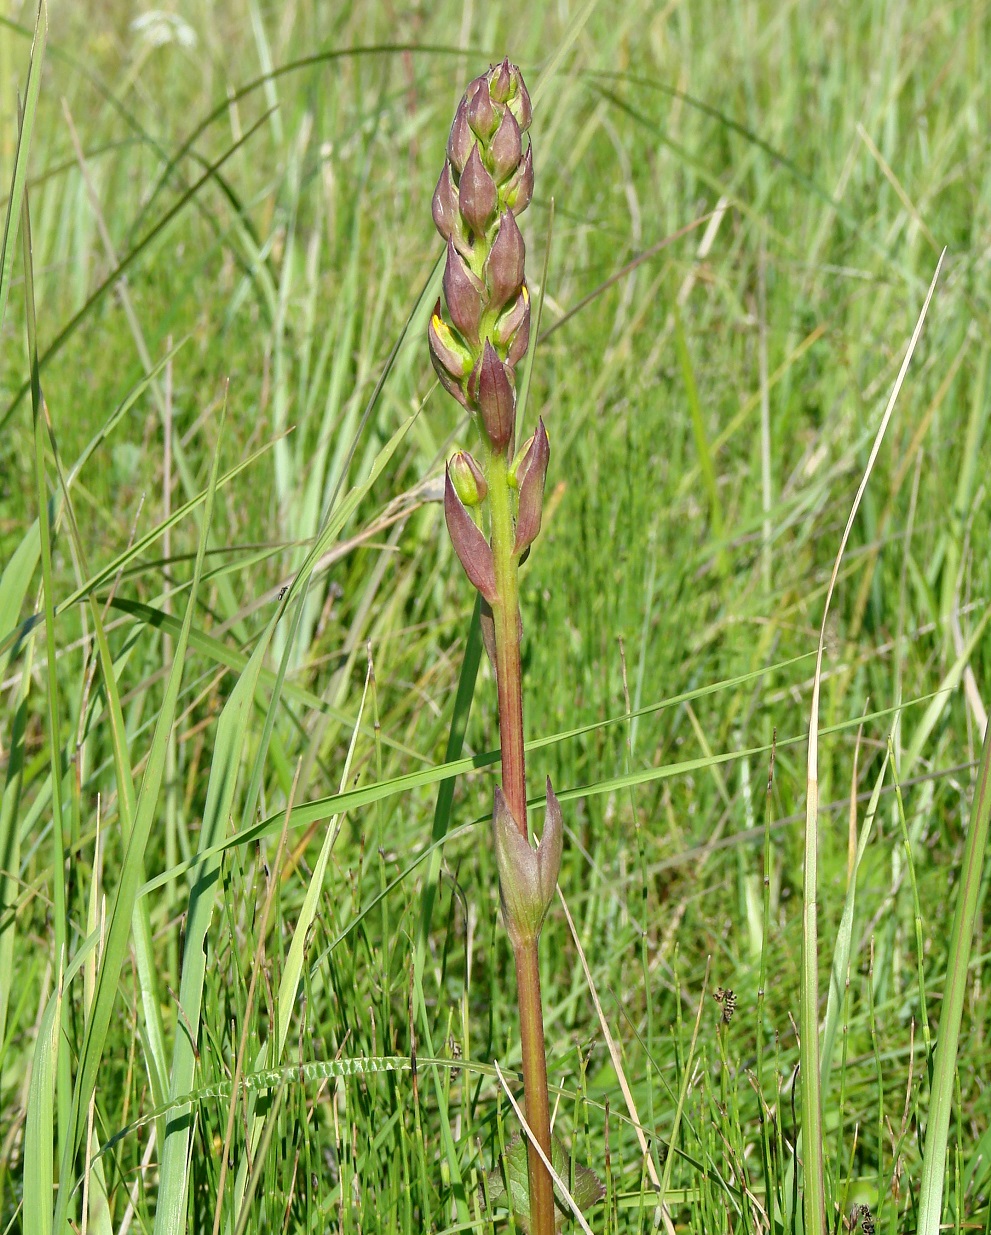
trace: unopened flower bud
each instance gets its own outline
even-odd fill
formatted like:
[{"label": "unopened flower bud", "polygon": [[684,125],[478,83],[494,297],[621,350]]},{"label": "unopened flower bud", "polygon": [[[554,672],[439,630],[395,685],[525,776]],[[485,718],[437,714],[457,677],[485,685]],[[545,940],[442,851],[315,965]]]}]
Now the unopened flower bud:
[{"label": "unopened flower bud", "polygon": [[481,87],[477,89],[467,108],[467,118],[470,128],[482,141],[487,143],[499,125],[500,115],[492,101],[489,92],[487,79],[483,78]]},{"label": "unopened flower bud", "polygon": [[548,778],[546,788],[546,807],[544,831],[536,851],[532,848],[520,825],[513,817],[500,788],[496,787],[493,820],[493,835],[496,859],[499,872],[502,909],[508,932],[515,948],[536,942],[557,886],[563,850],[563,822],[561,810]]},{"label": "unopened flower bud", "polygon": [[493,220],[498,207],[498,193],[493,179],[483,165],[477,144],[472,149],[461,177],[458,191],[460,212],[476,237],[483,235]]},{"label": "unopened flower bud", "polygon": [[451,239],[460,224],[460,214],[457,190],[454,185],[449,161],[445,161],[444,166],[433,195],[432,204],[432,213],[436,228],[445,240]]},{"label": "unopened flower bud", "polygon": [[481,504],[487,495],[488,489],[487,481],[478,464],[471,454],[465,451],[459,451],[452,456],[448,466],[449,475],[456,493],[466,507],[472,508]]},{"label": "unopened flower bud", "polygon": [[466,95],[460,102],[450,133],[447,150],[450,161],[456,171],[460,174],[466,163],[472,147],[475,143],[467,118],[468,100]]},{"label": "unopened flower bud", "polygon": [[507,106],[516,119],[521,130],[525,132],[529,128],[532,118],[532,111],[531,100],[519,69],[516,65],[510,65],[510,72],[513,82],[513,91],[507,101]]},{"label": "unopened flower bud", "polygon": [[521,135],[518,123],[510,111],[506,110],[491,143],[490,152],[494,174],[497,180],[501,182],[511,175],[520,162],[522,155]]},{"label": "unopened flower bud", "polygon": [[519,294],[523,282],[524,272],[525,244],[514,216],[507,210],[500,218],[497,232],[485,265],[485,270],[489,293],[489,307],[498,311],[508,301]]},{"label": "unopened flower bud", "polygon": [[484,285],[470,270],[464,260],[456,250],[453,241],[449,239],[446,265],[443,280],[444,296],[452,319],[456,327],[469,343],[477,347],[479,342],[479,327],[486,300]]},{"label": "unopened flower bud", "polygon": [[509,61],[506,57],[501,64],[490,70],[488,77],[488,84],[490,96],[496,103],[506,103],[513,88],[514,84]]},{"label": "unopened flower bud", "polygon": [[450,375],[438,358],[431,345],[430,352],[431,361],[437,377],[441,384],[464,408],[468,409],[468,401],[462,384]]},{"label": "unopened flower bud", "polygon": [[469,513],[455,489],[449,467],[446,472],[444,501],[446,522],[454,549],[470,581],[490,604],[494,603],[497,594],[493,556],[491,548]]},{"label": "unopened flower bud", "polygon": [[517,170],[504,188],[500,190],[500,198],[515,216],[519,216],[528,206],[532,197],[534,177],[532,155],[532,146],[528,146]]},{"label": "unopened flower bud", "polygon": [[516,480],[519,487],[519,497],[514,554],[522,555],[539,534],[541,524],[544,489],[549,456],[549,443],[544,425],[541,418],[529,445],[515,469]]},{"label": "unopened flower bud", "polygon": [[431,348],[440,361],[452,376],[459,379],[467,376],[472,367],[472,353],[444,321],[441,315],[441,305],[438,299],[428,327],[428,336]]},{"label": "unopened flower bud", "polygon": [[442,384],[464,407],[468,407],[464,380],[471,368],[472,354],[462,341],[442,319],[439,299],[428,325],[428,340],[432,364]]},{"label": "unopened flower bud", "polygon": [[484,431],[494,451],[503,451],[511,443],[515,427],[515,392],[507,369],[490,342],[486,339],[482,357],[470,376],[468,382],[468,394],[480,413]]},{"label": "unopened flower bud", "polygon": [[497,346],[507,350],[506,362],[511,366],[515,366],[526,352],[529,341],[530,313],[529,292],[524,282],[518,297],[498,318],[492,333],[493,340]]}]

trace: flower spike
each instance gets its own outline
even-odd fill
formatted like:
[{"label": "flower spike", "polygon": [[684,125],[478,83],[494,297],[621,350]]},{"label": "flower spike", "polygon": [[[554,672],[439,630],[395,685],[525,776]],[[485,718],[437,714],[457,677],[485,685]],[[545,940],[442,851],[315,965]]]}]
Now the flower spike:
[{"label": "flower spike", "polygon": [[529,1235],[556,1235],[554,1192],[546,1162],[553,1153],[540,994],[538,936],[555,892],[561,864],[563,828],[560,806],[548,780],[544,834],[536,848],[528,840],[519,590],[519,567],[540,529],[550,445],[541,419],[533,436],[513,460],[517,416],[515,368],[529,349],[531,308],[525,277],[525,243],[517,221],[532,199],[534,178],[532,149],[527,134],[531,121],[531,101],[519,69],[506,59],[469,83],[457,110],[432,204],[433,219],[447,246],[443,285],[446,319],[439,302],[427,325],[431,358],[442,385],[467,409],[482,441],[476,456],[456,451],[445,472],[444,514],[454,549],[471,583],[479,590],[481,634],[497,679],[502,785],[495,792],[492,835],[499,875],[503,915],[513,946],[517,973],[526,1112],[533,1140],[526,1151],[528,1199],[516,1218]]}]

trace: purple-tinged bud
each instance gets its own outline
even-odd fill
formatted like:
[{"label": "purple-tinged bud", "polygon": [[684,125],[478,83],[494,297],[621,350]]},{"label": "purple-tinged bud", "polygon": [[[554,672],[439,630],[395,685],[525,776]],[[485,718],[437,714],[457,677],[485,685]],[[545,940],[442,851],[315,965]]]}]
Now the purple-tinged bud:
[{"label": "purple-tinged bud", "polygon": [[500,218],[498,230],[485,265],[485,271],[490,294],[489,303],[490,309],[497,311],[511,299],[519,294],[524,278],[525,247],[522,235],[512,213],[506,211]]},{"label": "purple-tinged bud", "polygon": [[519,486],[519,498],[514,553],[520,555],[529,547],[540,531],[545,480],[549,457],[549,443],[541,417],[529,447],[516,469],[516,479]]},{"label": "purple-tinged bud", "polygon": [[488,491],[487,481],[478,464],[469,452],[459,451],[452,456],[448,466],[449,475],[456,493],[466,507],[472,508],[478,506],[484,501]]},{"label": "purple-tinged bud", "polygon": [[490,97],[487,80],[483,78],[483,86],[478,89],[468,104],[467,113],[468,125],[481,141],[487,143],[494,133],[499,125],[501,108],[497,109]]},{"label": "purple-tinged bud", "polygon": [[498,103],[506,103],[513,88],[513,80],[510,64],[507,57],[503,62],[490,70],[487,76],[489,92],[492,100]]},{"label": "purple-tinged bud", "polygon": [[500,191],[500,198],[515,216],[521,214],[528,206],[532,197],[534,180],[532,150],[531,144],[525,152],[517,171]]},{"label": "purple-tinged bud", "polygon": [[525,132],[529,128],[532,118],[532,110],[531,101],[520,71],[516,65],[510,65],[510,71],[515,88],[514,92],[507,101],[507,105],[515,117],[521,130]]},{"label": "purple-tinged bud", "polygon": [[530,316],[529,306],[523,322],[513,337],[507,353],[507,363],[514,368],[527,352],[530,338]]},{"label": "purple-tinged bud", "polygon": [[466,163],[472,147],[475,143],[473,135],[469,127],[467,115],[468,107],[468,98],[467,93],[462,99],[458,107],[450,132],[447,149],[448,157],[456,172],[460,174]]},{"label": "purple-tinged bud", "polygon": [[515,117],[507,110],[504,114],[497,130],[492,140],[489,153],[491,157],[495,177],[500,182],[504,180],[517,168],[522,156],[522,145],[520,129]]},{"label": "purple-tinged bud", "polygon": [[471,271],[464,260],[455,249],[453,241],[449,239],[446,265],[443,280],[443,286],[446,303],[455,326],[470,344],[477,347],[479,340],[479,329],[481,317],[486,304],[485,286]]},{"label": "purple-tinged bud", "polygon": [[530,311],[529,292],[525,282],[518,296],[513,304],[504,311],[495,324],[492,334],[493,340],[500,348],[508,349],[506,359],[508,365],[515,366],[525,353],[529,344]]},{"label": "purple-tinged bud", "polygon": [[477,144],[472,149],[460,180],[458,194],[461,214],[475,235],[482,237],[494,218],[498,207],[498,194],[495,183],[483,165]]},{"label": "purple-tinged bud", "polygon": [[512,814],[500,788],[496,786],[493,817],[493,839],[500,880],[500,890],[503,914],[512,943],[516,947],[534,943],[538,937],[548,909],[553,899],[560,871],[563,848],[563,821],[560,806],[547,779],[544,832],[535,851]]},{"label": "purple-tinged bud", "polygon": [[440,301],[438,300],[428,326],[428,339],[432,352],[451,376],[458,379],[466,377],[473,366],[473,355],[442,318]]},{"label": "purple-tinged bud", "polygon": [[488,77],[487,73],[483,73],[470,81],[465,89],[464,98],[469,105],[481,89],[488,89]]},{"label": "purple-tinged bud", "polygon": [[505,450],[512,440],[515,427],[515,393],[508,371],[490,342],[486,339],[482,358],[473,370],[468,382],[468,394],[479,411],[485,433],[493,449],[498,452]]},{"label": "purple-tinged bud", "polygon": [[431,336],[430,358],[437,376],[442,385],[465,409],[469,410],[468,400],[461,383],[448,372],[434,351],[432,338]]},{"label": "purple-tinged bud", "polygon": [[454,549],[470,581],[490,604],[494,604],[497,593],[492,550],[456,492],[449,468],[446,472],[444,501],[446,522]]},{"label": "purple-tinged bud", "polygon": [[432,204],[433,219],[438,231],[445,240],[451,239],[460,227],[460,217],[458,191],[454,185],[449,164],[446,160],[433,195]]}]

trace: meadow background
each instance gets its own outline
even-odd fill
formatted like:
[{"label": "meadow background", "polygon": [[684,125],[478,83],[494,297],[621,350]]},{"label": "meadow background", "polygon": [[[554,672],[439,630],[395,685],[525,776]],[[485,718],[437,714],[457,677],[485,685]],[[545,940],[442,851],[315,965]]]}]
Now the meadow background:
[{"label": "meadow background", "polygon": [[[529,789],[552,775],[568,826],[561,883],[592,980],[559,905],[541,938],[548,1060],[559,1135],[607,1187],[590,1220],[596,1232],[653,1230],[660,1176],[669,1231],[800,1231],[798,1036],[806,739],[816,647],[829,574],[880,418],[943,245],[941,280],[845,555],[827,628],[821,704],[820,1013],[837,953],[841,978],[824,1037],[823,1136],[830,1231],[850,1230],[853,1206],[869,1205],[878,1232],[914,1232],[929,1093],[927,1050],[938,1021],[955,893],[985,719],[991,577],[987,547],[991,18],[987,4],[921,0],[484,3],[182,2],[164,8],[53,2],[30,80],[34,6],[8,1],[0,27],[0,193],[14,181],[19,88],[32,126],[27,173],[33,259],[10,246],[0,358],[0,1232],[49,1232],[55,1178],[63,1217],[91,1233],[504,1230],[509,1219],[481,1185],[517,1125],[492,1063],[514,1084],[519,1062],[513,974],[487,832],[497,741],[494,683],[472,631],[472,594],[446,538],[437,479],[467,426],[432,377],[424,330],[440,281],[430,199],[463,85],[505,53],[521,65],[534,98],[535,200],[522,219],[534,299],[543,305],[527,415],[544,415],[552,450],[543,532],[522,578]],[[991,1230],[986,921],[980,913],[970,965],[946,1167],[945,1229]]]}]

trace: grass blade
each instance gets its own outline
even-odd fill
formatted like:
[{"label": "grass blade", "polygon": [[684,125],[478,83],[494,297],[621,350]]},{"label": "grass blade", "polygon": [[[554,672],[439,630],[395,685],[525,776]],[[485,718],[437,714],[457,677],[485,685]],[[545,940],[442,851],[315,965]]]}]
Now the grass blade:
[{"label": "grass blade", "polygon": [[920,337],[942,264],[941,254],[929,287],[928,292],[883,414],[841,540],[829,582],[818,643],[810,716],[807,765],[806,821],[804,851],[801,996],[800,1025],[800,1067],[805,1177],[803,1200],[805,1235],[825,1235],[827,1228],[824,1171],[818,1008],[819,994],[818,963],[818,766],[819,704],[827,618],[843,555],[899,394]]},{"label": "grass blade", "polygon": [[24,1144],[23,1213],[23,1235],[52,1235],[52,1202],[54,1182],[54,1095],[59,1033],[62,1007],[62,989],[60,976],[58,989],[48,998],[35,1047],[28,1100]]},{"label": "grass blade", "polygon": [[35,116],[40,92],[42,69],[47,38],[47,0],[41,0],[38,9],[34,34],[30,55],[26,89],[18,136],[11,190],[7,203],[7,209],[0,255],[0,328],[3,323],[12,278],[18,223],[21,216],[26,189],[28,159]]},{"label": "grass blade", "polygon": [[[67,909],[62,784],[59,689],[56,656],[54,595],[52,553],[54,529],[48,497],[44,448],[46,411],[41,390],[38,353],[29,198],[25,187],[21,202],[26,321],[34,445],[34,465],[40,537],[47,661],[46,686],[47,725],[52,765],[52,793],[55,863],[52,873],[54,912],[53,939],[57,964],[63,964],[68,955],[68,913]],[[57,1077],[59,1142],[61,1146],[67,1133],[70,1098],[70,1067],[66,1038],[60,1033],[57,1038]]]},{"label": "grass blade", "polygon": [[949,1125],[956,1074],[956,1065],[960,1028],[991,813],[991,728],[989,724],[985,737],[978,782],[972,806],[949,947],[947,980],[944,988],[935,1053],[935,1064],[920,1187],[919,1235],[939,1235],[942,1211],[942,1195],[947,1155]]},{"label": "grass blade", "polygon": [[828,1092],[836,1034],[839,1026],[850,960],[858,872],[871,834],[889,758],[886,753],[872,791],[858,839],[853,866],[850,872],[846,896],[834,947],[822,1040],[820,1068],[822,1092]]}]

